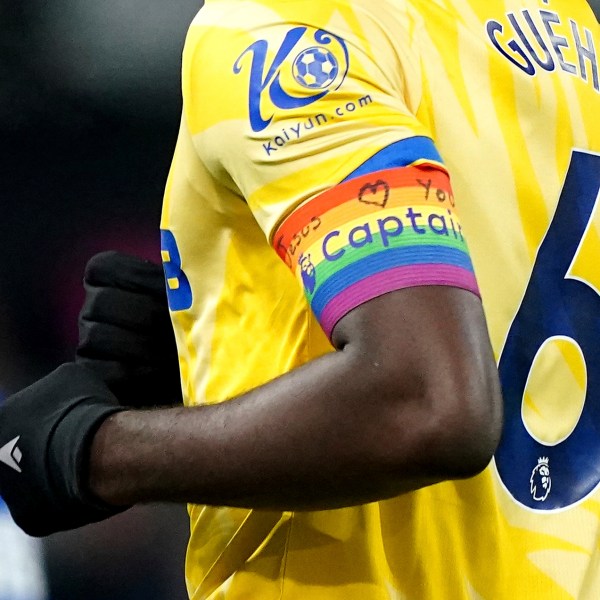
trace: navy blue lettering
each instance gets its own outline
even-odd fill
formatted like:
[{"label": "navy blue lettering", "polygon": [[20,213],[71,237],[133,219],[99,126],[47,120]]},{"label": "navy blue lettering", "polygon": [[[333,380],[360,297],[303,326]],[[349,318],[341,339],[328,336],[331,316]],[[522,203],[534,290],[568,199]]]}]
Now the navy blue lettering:
[{"label": "navy blue lettering", "polygon": [[488,21],[487,26],[487,32],[491,42],[498,51],[513,64],[530,76],[535,75],[535,68],[531,61],[522,48],[512,39],[507,45],[513,52],[522,58],[525,63],[525,65],[518,61],[502,47],[496,36],[497,33],[502,34],[504,29],[501,23],[494,21]]},{"label": "navy blue lettering", "polygon": [[272,146],[272,142],[267,142],[269,143],[263,143],[263,147],[268,156],[270,156],[272,153],[277,151],[277,148],[276,148]]},{"label": "navy blue lettering", "polygon": [[[363,224],[365,225],[358,226],[352,229],[349,234],[349,242],[352,247],[357,249],[362,247],[373,242],[373,238],[371,230],[368,223]],[[363,236],[362,234],[359,239],[358,234],[362,232]]]},{"label": "navy blue lettering", "polygon": [[[402,223],[398,217],[390,216],[383,219],[378,219],[379,232],[380,232],[382,243],[384,247],[389,247],[389,238],[398,237],[403,231],[404,227]],[[386,228],[387,223],[391,223],[395,225],[395,229],[391,230]]]},{"label": "navy blue lettering", "polygon": [[588,59],[592,68],[592,79],[594,88],[596,91],[600,91],[598,61],[596,51],[594,45],[592,33],[586,28],[584,28],[585,34],[586,36],[587,48],[583,46],[579,33],[576,22],[571,19],[571,25],[575,42],[575,46],[577,51],[581,76],[584,81],[588,82],[588,77],[585,60]]},{"label": "navy blue lettering", "polygon": [[508,14],[508,18],[531,57],[534,61],[544,69],[548,71],[553,71],[555,68],[555,64],[551,54],[540,34],[530,15],[528,10],[524,10],[523,15],[536,40],[543,51],[545,55],[545,60],[540,58],[532,46],[528,38],[524,33],[514,15],[512,14]]},{"label": "navy blue lettering", "polygon": [[415,233],[421,235],[426,233],[426,229],[418,226],[416,220],[418,217],[422,217],[422,213],[415,212],[411,206],[407,211],[406,216],[411,221],[411,225]]},{"label": "navy blue lettering", "polygon": [[454,221],[452,217],[452,213],[449,209],[447,212],[448,212],[450,222],[455,239],[456,238],[460,237],[461,241],[465,241],[462,235],[462,229],[460,225],[458,225],[458,233],[454,222]]},{"label": "navy blue lettering", "polygon": [[555,33],[552,27],[553,24],[561,24],[560,18],[558,14],[550,11],[540,10],[541,17],[553,47],[562,70],[568,73],[575,74],[577,73],[576,65],[566,62],[562,54],[562,48],[567,47],[568,49],[568,42],[566,38]]},{"label": "navy blue lettering", "polygon": [[313,121],[312,117],[305,121],[304,126],[305,130],[311,130],[315,127],[315,123]]},{"label": "navy blue lettering", "polygon": [[326,260],[331,261],[335,261],[341,258],[344,254],[346,250],[340,249],[337,251],[329,253],[327,246],[328,242],[332,239],[340,236],[340,231],[334,230],[326,235],[323,241],[322,248],[323,254]]},{"label": "navy blue lettering", "polygon": [[435,233],[439,235],[444,235],[449,236],[449,231],[444,216],[440,215],[433,214],[428,217],[428,224],[431,230]]}]

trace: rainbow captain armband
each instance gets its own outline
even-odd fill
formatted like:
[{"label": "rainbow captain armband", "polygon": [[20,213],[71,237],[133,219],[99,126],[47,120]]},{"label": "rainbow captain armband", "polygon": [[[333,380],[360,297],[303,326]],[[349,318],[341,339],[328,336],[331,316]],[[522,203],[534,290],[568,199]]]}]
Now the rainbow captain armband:
[{"label": "rainbow captain armband", "polygon": [[369,300],[391,291],[422,285],[442,285],[463,288],[479,296],[477,283],[457,212],[448,174],[438,166],[422,164],[415,166],[394,168],[364,175],[345,182],[303,204],[288,216],[275,233],[273,246],[302,284],[309,303],[326,334],[330,337],[335,324],[352,309]]}]

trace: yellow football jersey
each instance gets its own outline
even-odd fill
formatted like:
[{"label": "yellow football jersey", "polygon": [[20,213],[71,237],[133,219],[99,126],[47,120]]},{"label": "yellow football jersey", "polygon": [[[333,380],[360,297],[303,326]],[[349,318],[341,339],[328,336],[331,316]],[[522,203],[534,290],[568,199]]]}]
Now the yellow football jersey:
[{"label": "yellow football jersey", "polygon": [[332,349],[327,336],[344,312],[378,294],[407,285],[454,284],[481,294],[505,396],[505,427],[495,461],[477,478],[439,484],[387,501],[333,511],[286,513],[190,506],[191,534],[186,569],[190,599],[261,600],[600,599],[600,130],[599,27],[586,0],[208,0],[190,27],[183,58],[183,119],[165,195],[162,223],[163,258],[187,404],[219,403],[262,384]]}]

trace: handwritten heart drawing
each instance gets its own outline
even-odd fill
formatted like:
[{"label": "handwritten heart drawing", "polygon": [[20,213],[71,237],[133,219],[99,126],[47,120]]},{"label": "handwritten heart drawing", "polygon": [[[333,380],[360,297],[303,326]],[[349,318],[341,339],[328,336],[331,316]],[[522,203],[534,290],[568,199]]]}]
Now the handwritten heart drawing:
[{"label": "handwritten heart drawing", "polygon": [[384,180],[380,179],[373,183],[367,183],[360,189],[358,198],[359,202],[367,204],[374,205],[385,208],[389,199],[390,191],[390,185]]}]

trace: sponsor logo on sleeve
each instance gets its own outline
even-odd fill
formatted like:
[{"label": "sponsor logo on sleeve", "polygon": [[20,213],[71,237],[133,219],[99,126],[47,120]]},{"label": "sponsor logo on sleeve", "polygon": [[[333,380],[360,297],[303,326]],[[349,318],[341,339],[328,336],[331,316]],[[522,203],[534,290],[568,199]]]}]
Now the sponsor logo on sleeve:
[{"label": "sponsor logo on sleeve", "polygon": [[352,97],[344,97],[344,101],[327,106],[323,111],[311,110],[298,120],[287,121],[285,126],[275,129],[273,123],[277,113],[305,108],[313,105],[339,89],[347,78],[350,66],[350,56],[347,43],[343,38],[326,30],[300,26],[289,29],[280,42],[262,39],[255,42],[242,51],[233,65],[233,73],[248,76],[248,111],[251,130],[258,134],[266,132],[269,141],[262,143],[264,153],[269,157],[281,150],[291,142],[299,140],[319,129],[338,120],[346,118],[370,106],[374,101],[370,94]]},{"label": "sponsor logo on sleeve", "polygon": [[285,110],[297,109],[313,104],[341,86],[348,72],[349,64],[349,55],[346,43],[341,37],[322,29],[314,29],[304,26],[289,29],[278,48],[274,49],[269,41],[264,39],[256,41],[243,51],[234,64],[233,70],[235,74],[239,74],[249,66],[249,113],[251,128],[256,132],[264,131],[272,121],[276,109]]}]

